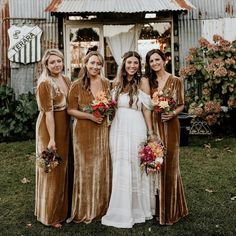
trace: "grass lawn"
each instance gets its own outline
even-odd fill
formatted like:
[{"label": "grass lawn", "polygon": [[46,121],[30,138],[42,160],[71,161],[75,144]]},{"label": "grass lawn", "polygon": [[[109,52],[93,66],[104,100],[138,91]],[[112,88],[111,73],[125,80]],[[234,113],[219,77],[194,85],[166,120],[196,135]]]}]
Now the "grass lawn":
[{"label": "grass lawn", "polygon": [[29,141],[9,143],[0,143],[0,236],[15,235],[23,236],[30,235],[52,235],[63,236],[110,235],[114,236],[121,235],[133,235],[137,236],[158,235],[236,235],[236,138],[229,138],[219,139],[204,137],[190,137],[189,146],[185,147],[181,147],[181,156],[180,161],[182,178],[185,186],[186,196],[190,215],[173,226],[161,226],[157,224],[152,220],[142,224],[137,224],[131,229],[119,229],[104,226],[99,222],[94,222],[90,224],[66,224],[60,229],[54,229],[47,227],[36,221],[34,214],[34,165],[35,159],[34,155],[35,147],[34,141]]}]

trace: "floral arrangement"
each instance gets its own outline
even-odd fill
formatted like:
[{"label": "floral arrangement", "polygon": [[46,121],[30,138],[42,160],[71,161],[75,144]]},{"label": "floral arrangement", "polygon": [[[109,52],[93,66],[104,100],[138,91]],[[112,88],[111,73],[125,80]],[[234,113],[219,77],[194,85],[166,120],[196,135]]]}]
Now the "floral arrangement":
[{"label": "floral arrangement", "polygon": [[164,91],[166,92],[160,91],[155,91],[152,97],[152,103],[154,112],[159,113],[167,113],[175,110],[176,108],[176,102],[173,98],[168,95],[168,92]]},{"label": "floral arrangement", "polygon": [[218,124],[226,120],[229,116],[229,112],[232,108],[236,108],[236,88],[235,84],[236,72],[236,41],[231,42],[224,39],[218,35],[214,35],[212,44],[204,38],[200,38],[199,41],[200,46],[196,48],[189,48],[189,55],[185,58],[186,66],[180,69],[180,76],[188,82],[188,88],[185,92],[185,101],[188,112],[196,118],[200,118],[206,121],[210,125]]},{"label": "floral arrangement", "polygon": [[62,158],[56,153],[58,152],[48,149],[44,150],[38,157],[37,155],[36,161],[37,165],[41,168],[43,168],[46,173],[47,173],[51,172],[54,168],[61,164],[62,160]]},{"label": "floral arrangement", "polygon": [[92,114],[96,117],[107,116],[110,123],[113,118],[115,113],[115,109],[117,105],[117,102],[107,97],[106,93],[102,91],[101,91],[97,93],[95,98],[90,105],[84,107],[83,110],[85,112],[91,113]]},{"label": "floral arrangement", "polygon": [[200,103],[192,102],[189,107],[188,113],[194,118],[199,117],[203,119],[207,122],[207,124],[211,126],[212,125],[216,124],[218,119],[220,118],[221,114],[222,111],[227,112],[228,108],[226,107],[222,107],[219,102],[215,101],[208,101],[204,103]]},{"label": "floral arrangement", "polygon": [[161,169],[161,164],[162,166],[165,151],[164,146],[160,140],[154,141],[147,140],[147,141],[141,144],[140,147],[139,153],[140,165],[141,171],[145,171],[147,173],[145,174],[151,173],[155,173]]}]

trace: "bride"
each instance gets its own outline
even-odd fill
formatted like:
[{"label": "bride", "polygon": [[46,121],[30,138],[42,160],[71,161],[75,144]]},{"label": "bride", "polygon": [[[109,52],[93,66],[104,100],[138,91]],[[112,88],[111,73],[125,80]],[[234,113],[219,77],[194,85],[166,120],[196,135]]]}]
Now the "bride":
[{"label": "bride", "polygon": [[145,173],[141,174],[139,163],[138,153],[140,144],[147,139],[147,134],[152,135],[151,113],[150,109],[151,105],[149,84],[147,79],[141,77],[141,59],[138,53],[133,51],[129,51],[124,55],[119,76],[113,83],[112,97],[117,101],[118,108],[111,126],[110,135],[110,149],[112,161],[113,174],[112,181],[112,192],[108,210],[106,214],[102,219],[102,224],[122,228],[131,228],[136,223],[141,223],[148,219],[152,219],[150,182],[149,177]]}]

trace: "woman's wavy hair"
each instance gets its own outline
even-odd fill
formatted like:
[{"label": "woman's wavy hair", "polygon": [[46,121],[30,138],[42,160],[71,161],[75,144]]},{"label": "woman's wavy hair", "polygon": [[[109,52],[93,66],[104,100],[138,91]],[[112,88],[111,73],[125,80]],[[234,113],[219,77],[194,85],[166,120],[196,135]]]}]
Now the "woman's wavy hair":
[{"label": "woman's wavy hair", "polygon": [[[129,105],[131,107],[134,101],[133,96],[137,94],[138,93],[138,89],[141,81],[142,76],[141,65],[141,56],[135,51],[127,51],[123,56],[123,60],[122,62],[120,71],[117,78],[116,89],[117,87],[116,98],[114,99],[118,100],[118,97],[120,93],[122,93],[126,86],[129,85],[129,89],[128,94],[130,98]],[[135,73],[133,79],[130,81],[128,81],[128,75],[125,69],[125,65],[128,58],[130,58],[131,57],[135,57],[138,59],[139,65],[138,71]]]},{"label": "woman's wavy hair", "polygon": [[88,72],[86,65],[90,57],[95,56],[97,56],[102,65],[103,68],[104,62],[103,56],[98,52],[96,51],[92,51],[88,53],[85,57],[83,61],[82,69],[81,67],[78,77],[80,81],[81,79],[82,87],[83,89],[88,90],[90,89],[90,80]]},{"label": "woman's wavy hair", "polygon": [[150,57],[155,53],[156,53],[161,57],[163,61],[166,61],[166,57],[164,53],[161,50],[157,49],[153,49],[149,51],[148,51],[146,55],[145,66],[145,77],[147,77],[149,81],[150,87],[152,88],[156,88],[158,87],[157,76],[155,72],[155,71],[152,70],[150,66]]},{"label": "woman's wavy hair", "polygon": [[48,61],[50,56],[54,55],[57,56],[63,60],[61,61],[64,61],[64,57],[62,52],[58,49],[47,49],[44,54],[42,58],[42,62],[43,70],[38,80],[38,83],[43,80],[48,79],[51,75],[51,73],[47,66],[48,66]]}]

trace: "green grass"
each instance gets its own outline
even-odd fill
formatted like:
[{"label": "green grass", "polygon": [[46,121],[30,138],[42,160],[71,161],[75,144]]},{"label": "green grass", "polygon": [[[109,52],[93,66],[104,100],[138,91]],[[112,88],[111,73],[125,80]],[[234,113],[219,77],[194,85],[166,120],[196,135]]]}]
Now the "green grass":
[{"label": "green grass", "polygon": [[[60,229],[54,229],[47,227],[36,221],[34,214],[34,156],[35,146],[34,141],[29,141],[9,143],[0,143],[0,236],[17,235],[21,236],[32,235],[42,235],[49,236],[53,235],[62,236],[110,235],[114,236],[121,235],[133,235],[137,236],[158,235],[236,235],[236,200],[231,200],[236,194],[236,138],[227,138],[220,140],[204,137],[191,137],[189,141],[189,146],[185,147],[181,147],[181,156],[180,161],[182,178],[185,186],[185,191],[190,215],[173,226],[161,226],[151,220],[143,224],[137,224],[131,229],[119,229],[104,226],[99,222],[93,222],[87,225],[83,223],[77,224],[66,224]],[[26,177],[30,182],[24,184],[20,181]],[[31,224],[31,227],[26,225]]]}]

